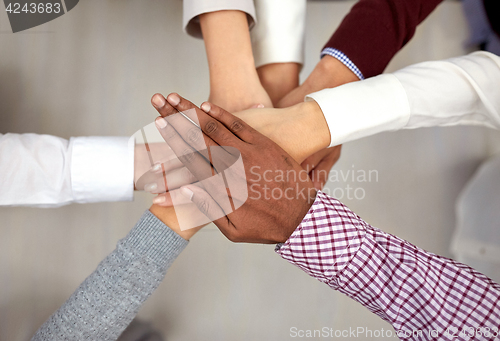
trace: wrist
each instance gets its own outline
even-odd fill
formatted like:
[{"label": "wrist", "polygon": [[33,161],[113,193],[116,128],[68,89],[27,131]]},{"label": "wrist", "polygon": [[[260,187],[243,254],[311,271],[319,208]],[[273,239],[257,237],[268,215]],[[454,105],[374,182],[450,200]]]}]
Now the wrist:
[{"label": "wrist", "polygon": [[331,138],[328,126],[325,118],[318,104],[314,101],[308,101],[299,103],[291,107],[280,110],[278,119],[280,123],[277,128],[273,133],[272,139],[285,149],[299,164],[312,154],[329,146]]},{"label": "wrist", "polygon": [[132,257],[146,257],[162,269],[166,270],[174,259],[178,256],[187,245],[187,241],[180,237],[170,229],[165,227],[154,215],[149,212],[145,212],[136,224],[134,228],[130,231],[126,237],[120,241],[120,244],[130,250],[135,255]]},{"label": "wrist", "polygon": [[269,95],[274,106],[276,106],[283,97],[299,86],[299,74],[301,66],[300,64],[292,62],[286,63],[273,63],[260,66],[257,70],[258,77],[263,87]]},{"label": "wrist", "polygon": [[329,146],[331,140],[330,133],[327,122],[319,105],[314,101],[305,101],[294,106],[296,111],[295,125],[302,131],[304,141],[309,141],[309,143],[304,143],[303,147],[301,151],[305,158]]},{"label": "wrist", "polygon": [[317,91],[321,89],[332,88],[340,85],[359,80],[359,78],[345,65],[336,58],[325,54],[318,63],[305,82]]},{"label": "wrist", "polygon": [[188,240],[202,228],[203,226],[193,228],[185,230],[181,230],[180,226],[178,222],[174,207],[163,207],[156,205],[152,205],[149,210],[153,214],[167,226],[181,237],[186,240]]}]

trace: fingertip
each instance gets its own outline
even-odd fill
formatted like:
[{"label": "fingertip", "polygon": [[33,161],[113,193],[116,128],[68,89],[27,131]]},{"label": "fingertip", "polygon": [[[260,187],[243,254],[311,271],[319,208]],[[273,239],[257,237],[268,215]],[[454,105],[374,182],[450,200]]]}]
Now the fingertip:
[{"label": "fingertip", "polygon": [[210,113],[211,107],[210,103],[209,102],[205,102],[201,104],[200,108],[205,112],[208,114]]},{"label": "fingertip", "polygon": [[191,202],[194,194],[193,191],[192,191],[187,187],[184,186],[180,188],[181,193],[187,198],[188,198]]},{"label": "fingertip", "polygon": [[216,119],[221,118],[222,115],[224,110],[219,107],[218,106],[208,102],[204,102],[200,108],[205,112]]},{"label": "fingertip", "polygon": [[180,96],[176,93],[172,93],[167,96],[167,100],[171,105],[175,107],[176,106],[180,103]]},{"label": "fingertip", "polygon": [[156,126],[160,129],[164,129],[168,124],[164,117],[157,117],[155,120],[155,122]]},{"label": "fingertip", "polygon": [[158,93],[157,93],[153,95],[151,101],[154,107],[158,109],[161,109],[165,104],[165,100],[164,96]]},{"label": "fingertip", "polygon": [[161,163],[155,163],[151,168],[150,170],[154,173],[159,173],[157,172],[163,171],[163,167]]},{"label": "fingertip", "polygon": [[161,206],[165,205],[166,199],[167,198],[163,195],[160,195],[158,196],[153,199],[153,203]]}]

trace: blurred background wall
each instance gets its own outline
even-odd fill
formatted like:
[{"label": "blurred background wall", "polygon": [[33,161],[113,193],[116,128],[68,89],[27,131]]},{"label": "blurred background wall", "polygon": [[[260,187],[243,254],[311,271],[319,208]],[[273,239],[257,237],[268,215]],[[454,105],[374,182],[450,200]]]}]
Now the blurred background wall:
[{"label": "blurred background wall", "polygon": [[[178,92],[199,104],[208,97],[208,72],[203,43],[185,35],[181,30],[182,2],[177,0],[147,1],[85,0],[65,16],[28,31],[12,34],[5,13],[0,11],[0,132],[51,134],[66,137],[88,135],[130,135],[157,117],[149,98],[156,92]],[[342,330],[351,328],[387,329],[391,326],[361,306],[308,276],[273,253],[274,246],[230,244],[213,225],[202,230],[170,269],[164,282],[142,309],[139,316],[161,330],[167,340],[289,340],[291,327],[302,329],[319,329],[326,327]],[[471,127],[450,128],[433,128],[382,134],[344,145],[341,159],[334,169],[339,172],[376,170],[371,182],[341,181],[329,183],[328,188],[369,223],[435,253],[450,257],[449,247],[455,224],[455,198],[481,162],[500,150],[499,132]],[[128,231],[150,203],[150,195],[136,193],[134,202],[66,206],[58,209],[0,208],[0,341],[28,340],[34,332],[65,300]],[[396,57],[388,68],[389,72],[416,62],[448,58],[466,53],[464,46],[468,33],[460,2],[447,0],[421,25],[412,41]],[[317,63],[322,46],[355,1],[309,3],[307,16],[306,63],[302,75],[303,79]],[[346,185],[358,190],[358,198],[347,196]]]}]

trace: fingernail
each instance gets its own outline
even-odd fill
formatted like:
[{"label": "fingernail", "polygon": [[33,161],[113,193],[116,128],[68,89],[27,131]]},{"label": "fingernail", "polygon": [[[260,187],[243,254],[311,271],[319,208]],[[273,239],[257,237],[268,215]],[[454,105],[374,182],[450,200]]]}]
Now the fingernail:
[{"label": "fingernail", "polygon": [[264,108],[264,105],[260,103],[260,104],[257,105],[257,108]]},{"label": "fingernail", "polygon": [[151,169],[152,172],[158,172],[162,170],[162,165],[160,163],[156,163]]},{"label": "fingernail", "polygon": [[160,117],[158,117],[155,121],[156,126],[160,129],[164,129],[168,124],[166,120],[164,118]]},{"label": "fingernail", "polygon": [[191,202],[193,195],[193,193],[189,188],[185,187],[181,187],[181,191],[183,195],[189,199]]},{"label": "fingernail", "polygon": [[153,98],[153,103],[157,108],[161,108],[165,105],[165,101],[163,97],[164,96],[159,95],[155,95]]},{"label": "fingernail", "polygon": [[158,204],[162,203],[166,201],[166,198],[163,196],[158,196],[154,198],[153,201],[154,204]]},{"label": "fingernail", "polygon": [[171,105],[176,106],[180,103],[180,97],[176,94],[170,94],[167,98],[168,101]]},{"label": "fingernail", "polygon": [[210,104],[206,102],[204,102],[201,106],[201,108],[204,112],[209,113],[211,108]]},{"label": "fingernail", "polygon": [[148,192],[149,192],[153,191],[157,189],[157,185],[156,183],[153,183],[145,185],[144,190]]}]

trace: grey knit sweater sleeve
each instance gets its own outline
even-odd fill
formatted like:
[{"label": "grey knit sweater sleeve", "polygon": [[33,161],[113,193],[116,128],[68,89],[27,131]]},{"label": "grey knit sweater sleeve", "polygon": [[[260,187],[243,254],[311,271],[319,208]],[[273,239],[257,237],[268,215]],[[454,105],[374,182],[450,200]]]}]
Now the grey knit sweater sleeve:
[{"label": "grey knit sweater sleeve", "polygon": [[125,238],[119,241],[115,250],[100,263],[97,268],[76,290],[71,296],[38,330],[32,340],[116,340],[133,319],[141,306],[159,285],[171,264],[186,246],[188,242],[165,225],[148,210],[143,215],[136,225]]}]

